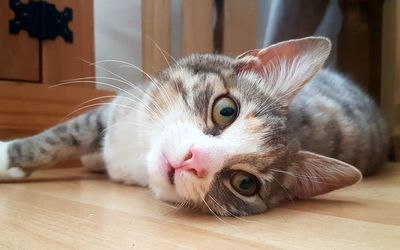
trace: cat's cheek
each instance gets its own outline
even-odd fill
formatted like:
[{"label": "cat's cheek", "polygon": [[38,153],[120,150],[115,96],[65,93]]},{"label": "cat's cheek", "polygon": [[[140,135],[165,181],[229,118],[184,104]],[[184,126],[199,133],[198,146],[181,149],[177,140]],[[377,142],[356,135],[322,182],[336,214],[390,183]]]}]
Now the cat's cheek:
[{"label": "cat's cheek", "polygon": [[202,204],[205,197],[209,189],[212,180],[212,176],[205,178],[200,178],[196,177],[193,173],[185,171],[180,171],[175,174],[175,187],[177,194],[185,200],[191,201],[197,204]]},{"label": "cat's cheek", "polygon": [[182,199],[171,186],[165,185],[164,185],[161,183],[156,183],[150,182],[150,187],[156,198],[163,201],[170,202],[180,202],[184,201]]}]

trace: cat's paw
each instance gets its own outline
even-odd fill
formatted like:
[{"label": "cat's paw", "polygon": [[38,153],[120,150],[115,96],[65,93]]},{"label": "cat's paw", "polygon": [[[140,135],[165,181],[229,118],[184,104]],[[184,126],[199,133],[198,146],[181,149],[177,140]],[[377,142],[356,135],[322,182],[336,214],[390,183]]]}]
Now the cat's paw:
[{"label": "cat's paw", "polygon": [[17,167],[11,167],[9,166],[9,162],[8,147],[9,143],[0,141],[0,180],[13,180],[22,179],[26,177],[27,177],[27,175],[21,168]]},{"label": "cat's paw", "polygon": [[87,154],[82,156],[81,158],[81,162],[90,172],[97,173],[104,173],[106,170],[105,163],[102,157],[101,153],[97,152],[95,153]]}]

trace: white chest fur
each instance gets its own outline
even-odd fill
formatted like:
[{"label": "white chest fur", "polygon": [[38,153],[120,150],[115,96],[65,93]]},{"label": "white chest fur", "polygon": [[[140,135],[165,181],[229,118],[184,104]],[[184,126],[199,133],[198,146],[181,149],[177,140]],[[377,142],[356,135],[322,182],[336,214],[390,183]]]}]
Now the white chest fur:
[{"label": "white chest fur", "polygon": [[106,165],[107,171],[111,179],[115,181],[127,184],[134,184],[144,186],[148,186],[148,175],[146,165],[146,157],[149,150],[149,143],[150,137],[147,131],[151,128],[151,124],[145,124],[146,119],[140,114],[143,112],[121,112],[124,114],[113,114],[113,116],[110,120],[104,142],[103,155]]}]

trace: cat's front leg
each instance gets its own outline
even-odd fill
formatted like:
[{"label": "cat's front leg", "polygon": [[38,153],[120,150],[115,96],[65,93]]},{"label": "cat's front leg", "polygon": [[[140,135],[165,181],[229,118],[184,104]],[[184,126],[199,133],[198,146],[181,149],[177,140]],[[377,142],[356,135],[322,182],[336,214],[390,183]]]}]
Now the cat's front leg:
[{"label": "cat's front leg", "polygon": [[29,174],[21,168],[20,167],[12,166],[12,160],[11,162],[12,157],[10,157],[10,153],[13,150],[9,150],[13,143],[9,142],[1,142],[0,140],[0,180],[15,180],[22,179],[28,176]]},{"label": "cat's front leg", "polygon": [[86,154],[80,157],[83,166],[91,172],[96,173],[102,173],[106,171],[106,168],[104,160],[101,152],[97,151],[97,152]]},{"label": "cat's front leg", "polygon": [[100,108],[78,116],[62,124],[50,128],[39,134],[6,142],[0,142],[0,180],[21,179],[28,176],[35,170],[45,166],[52,166],[61,161],[77,157],[83,154],[99,150],[102,135],[101,133],[104,127],[104,123],[102,119],[102,115],[103,109]]}]

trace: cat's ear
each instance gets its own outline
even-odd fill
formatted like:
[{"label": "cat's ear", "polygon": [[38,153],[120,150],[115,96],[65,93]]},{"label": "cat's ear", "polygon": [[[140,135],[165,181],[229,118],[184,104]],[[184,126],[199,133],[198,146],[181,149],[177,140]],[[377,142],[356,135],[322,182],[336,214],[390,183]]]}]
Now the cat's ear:
[{"label": "cat's ear", "polygon": [[362,180],[362,175],[360,171],[354,167],[348,164],[338,160],[313,153],[306,151],[299,151],[296,155],[292,164],[288,170],[288,178],[291,178],[290,182],[289,192],[295,197],[300,198],[309,198],[314,196],[324,194],[356,183]]},{"label": "cat's ear", "polygon": [[251,50],[237,57],[235,69],[238,73],[254,72],[264,76],[268,84],[267,88],[271,88],[279,94],[287,96],[289,102],[322,67],[327,59],[331,49],[331,44],[328,39],[321,37],[307,37],[307,38],[291,40],[279,43],[260,50]]}]

